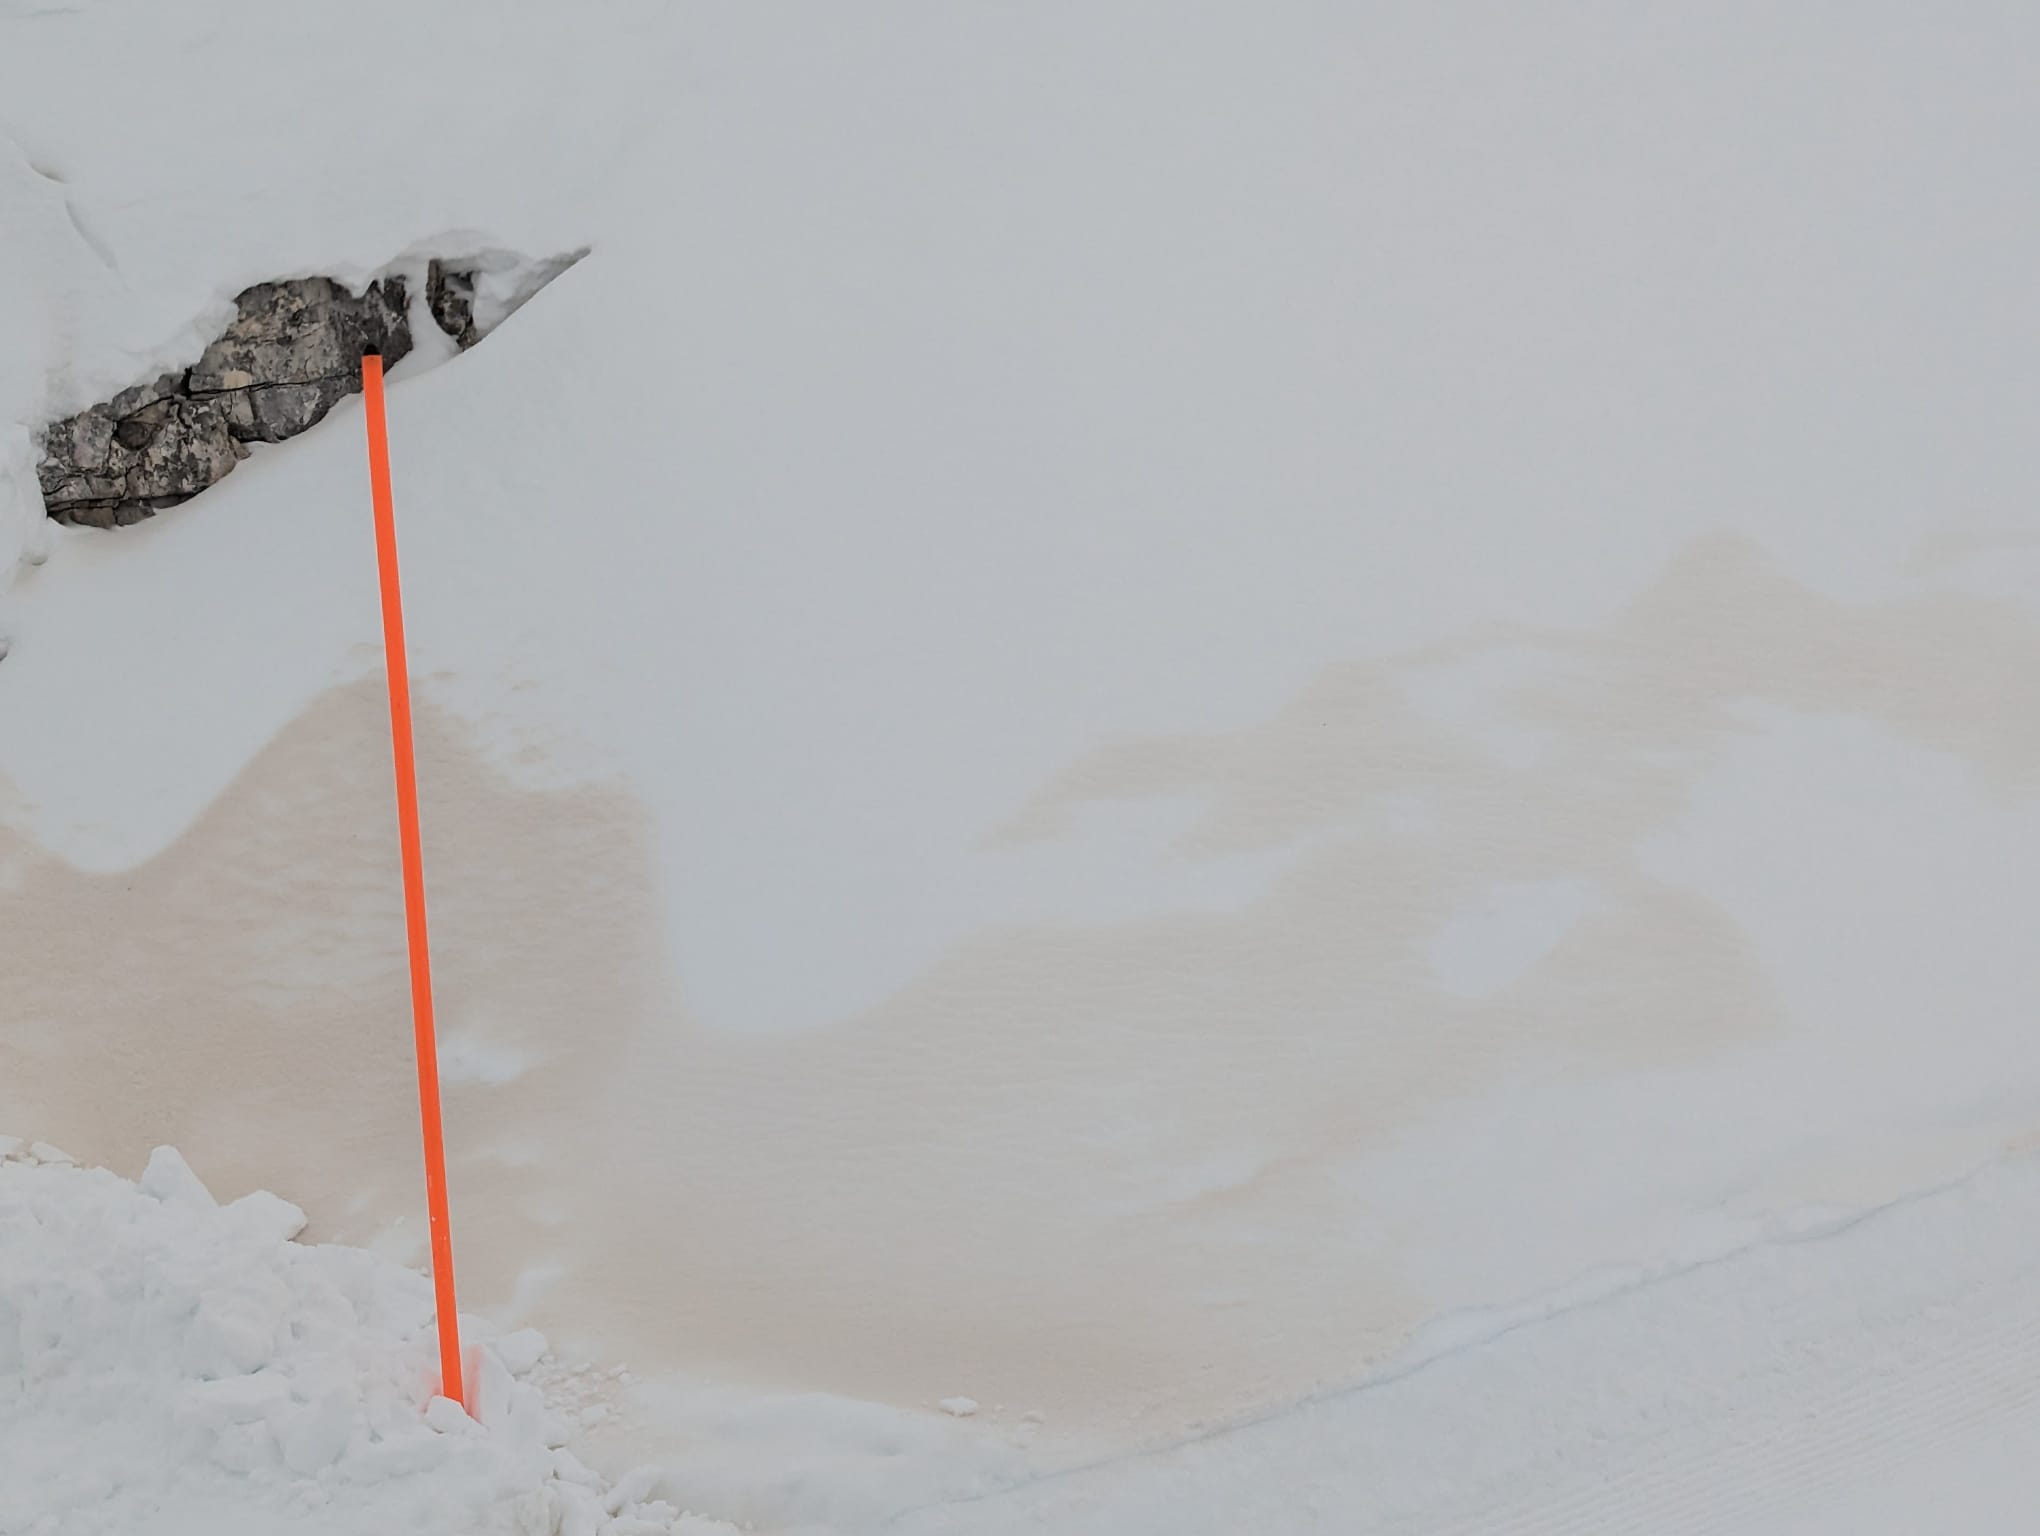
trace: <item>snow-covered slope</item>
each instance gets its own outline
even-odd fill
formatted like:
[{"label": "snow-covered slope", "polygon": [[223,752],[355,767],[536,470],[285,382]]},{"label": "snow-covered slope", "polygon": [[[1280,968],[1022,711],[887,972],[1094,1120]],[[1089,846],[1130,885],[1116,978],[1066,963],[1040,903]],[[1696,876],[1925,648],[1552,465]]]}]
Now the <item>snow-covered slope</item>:
[{"label": "snow-covered slope", "polygon": [[[423,1257],[366,488],[354,407],[151,525],[105,537],[45,528],[30,474],[35,426],[195,353],[241,286],[299,272],[363,278],[401,255],[592,251],[474,352],[393,379],[394,470],[424,734],[424,797],[465,1300],[650,1382],[590,1457],[655,1456],[701,1390],[841,1394],[920,1411],[968,1395],[987,1456],[1023,1441],[1038,1468],[1149,1445],[1400,1369],[1455,1319],[1536,1316],[1609,1272],[1661,1274],[1969,1174],[2033,1131],[2040,962],[2021,921],[2040,893],[2036,389],[2033,20],[2003,7],[1575,8],[787,7],[361,5],[0,3],[0,524],[14,553],[0,665],[0,1120],[127,1172],[173,1142],[226,1194],[270,1186],[312,1212],[315,1234]],[[900,1503],[756,1502],[708,1513],[869,1523]]]}]

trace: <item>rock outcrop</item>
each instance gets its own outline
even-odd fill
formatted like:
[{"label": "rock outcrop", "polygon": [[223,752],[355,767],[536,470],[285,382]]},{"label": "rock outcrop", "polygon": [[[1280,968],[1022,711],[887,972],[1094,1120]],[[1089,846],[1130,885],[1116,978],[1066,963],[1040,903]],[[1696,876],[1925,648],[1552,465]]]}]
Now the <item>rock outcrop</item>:
[{"label": "rock outcrop", "polygon": [[475,272],[451,269],[435,259],[428,268],[426,294],[429,311],[438,327],[464,350],[479,338],[475,312]]},{"label": "rock outcrop", "polygon": [[[315,425],[345,396],[359,391],[361,355],[376,349],[391,367],[413,349],[408,283],[393,274],[355,294],[331,278],[315,277],[255,285],[237,297],[235,319],[189,370],[134,387],[47,428],[39,477],[46,511],[59,521],[102,528],[132,524],[196,495],[228,474],[256,443],[281,442]],[[438,326],[463,349],[477,340],[474,273],[432,261],[426,274],[427,308]]]}]

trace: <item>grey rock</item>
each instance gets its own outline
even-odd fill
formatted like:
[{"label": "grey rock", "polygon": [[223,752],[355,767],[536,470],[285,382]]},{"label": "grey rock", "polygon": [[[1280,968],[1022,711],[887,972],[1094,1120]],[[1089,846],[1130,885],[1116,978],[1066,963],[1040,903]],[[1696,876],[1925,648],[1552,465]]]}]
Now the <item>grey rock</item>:
[{"label": "grey rock", "polygon": [[111,417],[88,411],[72,419],[69,446],[69,460],[76,468],[85,471],[98,471],[107,468],[114,432],[114,423]]},{"label": "grey rock", "polygon": [[162,375],[49,427],[38,473],[47,512],[59,520],[95,527],[125,526],[188,499],[220,480],[248,455],[250,442],[281,442],[310,428],[360,385],[360,357],[376,349],[391,367],[412,349],[405,281],[386,277],[357,296],[327,277],[256,285],[237,298],[235,319],[188,372]]},{"label": "grey rock", "polygon": [[401,277],[385,278],[357,297],[329,278],[316,277],[254,286],[238,297],[236,318],[187,374],[186,391],[192,394],[214,393],[268,384],[299,384],[358,377],[360,358],[366,350],[380,351],[388,368],[411,350],[406,285]]},{"label": "grey rock", "polygon": [[307,429],[325,416],[335,405],[358,385],[358,380],[350,376],[302,383],[258,387],[245,392],[251,398],[254,423],[252,436],[262,442],[281,442]]},{"label": "grey rock", "polygon": [[117,498],[125,492],[125,476],[78,474],[56,474],[46,460],[41,470],[40,478],[46,503],[66,502],[77,503]]},{"label": "grey rock", "polygon": [[159,401],[186,393],[183,374],[165,374],[148,384],[133,386],[119,393],[103,408],[107,414],[116,419],[122,419]]},{"label": "grey rock", "polygon": [[237,440],[244,442],[260,439],[260,430],[257,424],[253,389],[226,392],[214,397],[226,415],[230,430]]},{"label": "grey rock", "polygon": [[203,399],[162,400],[142,415],[121,424],[120,432],[147,420],[150,434],[141,444],[130,444],[136,455],[126,471],[126,499],[146,504],[161,503],[166,498],[185,499],[212,485],[230,471],[239,460],[224,412],[216,402]]},{"label": "grey rock", "polygon": [[428,309],[440,330],[454,339],[461,350],[465,350],[480,339],[474,316],[475,272],[471,269],[452,269],[435,257],[428,265],[426,292]]},{"label": "grey rock", "polygon": [[168,418],[170,402],[157,403],[120,421],[113,429],[112,441],[120,447],[136,452],[144,451],[157,435]]},{"label": "grey rock", "polygon": [[[238,295],[234,318],[187,372],[162,374],[46,428],[38,474],[47,512],[54,519],[94,527],[126,526],[189,499],[227,475],[259,443],[281,442],[308,430],[360,385],[360,358],[372,349],[392,368],[413,349],[406,280],[392,274],[357,295],[330,277],[316,276],[255,285]],[[500,251],[427,264],[425,299],[432,321],[463,349],[472,346],[508,313],[587,253],[583,250],[533,264]]]},{"label": "grey rock", "polygon": [[[66,505],[61,512],[52,509],[51,515],[76,526],[98,528],[110,528],[122,525],[122,504],[117,501],[82,501]],[[139,521],[141,517],[149,514],[136,508],[137,515],[125,520],[129,522]]]}]

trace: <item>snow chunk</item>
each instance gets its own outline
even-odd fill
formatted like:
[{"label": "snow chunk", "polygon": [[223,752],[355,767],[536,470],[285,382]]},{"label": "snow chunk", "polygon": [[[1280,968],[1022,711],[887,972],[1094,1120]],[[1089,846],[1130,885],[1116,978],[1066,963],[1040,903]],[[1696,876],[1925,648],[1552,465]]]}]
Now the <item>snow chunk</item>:
[{"label": "snow chunk", "polygon": [[517,1379],[546,1353],[544,1336],[525,1329],[484,1344],[474,1369],[475,1417],[447,1398],[427,1398],[437,1356],[430,1280],[359,1249],[293,1243],[304,1213],[271,1194],[255,1194],[221,1207],[174,1149],[158,1148],[139,1183],[71,1164],[58,1149],[37,1143],[33,1162],[0,1161],[0,1532],[61,1530],[92,1536],[148,1529],[216,1529],[221,1509],[235,1511],[235,1527],[289,1534],[335,1529],[316,1512],[346,1504],[346,1531],[479,1530],[530,1536],[708,1536],[733,1530],[693,1519],[655,1498],[658,1475],[642,1472],[613,1487],[563,1450],[561,1425],[538,1388]]},{"label": "snow chunk", "polygon": [[648,1499],[659,1482],[660,1474],[655,1467],[639,1467],[617,1482],[604,1498],[604,1508],[613,1516],[622,1513],[625,1509]]},{"label": "snow chunk", "polygon": [[442,1434],[467,1434],[477,1427],[476,1423],[457,1402],[442,1396],[435,1396],[425,1410],[424,1419],[429,1427]]},{"label": "snow chunk", "polygon": [[140,1190],[166,1204],[194,1209],[212,1209],[218,1203],[183,1158],[172,1148],[160,1145],[152,1153],[139,1183]]},{"label": "snow chunk", "polygon": [[251,1240],[280,1242],[294,1239],[306,1226],[307,1218],[300,1208],[267,1191],[258,1190],[240,1198],[225,1208],[224,1214],[233,1229]]},{"label": "snow chunk", "polygon": [[530,1373],[542,1359],[549,1345],[544,1334],[535,1329],[526,1328],[493,1340],[489,1346],[512,1376],[521,1377]]},{"label": "snow chunk", "polygon": [[298,1415],[285,1434],[282,1445],[284,1463],[294,1472],[304,1475],[315,1474],[339,1460],[349,1446],[357,1410],[356,1396],[345,1388],[337,1386],[328,1390],[308,1411]]}]

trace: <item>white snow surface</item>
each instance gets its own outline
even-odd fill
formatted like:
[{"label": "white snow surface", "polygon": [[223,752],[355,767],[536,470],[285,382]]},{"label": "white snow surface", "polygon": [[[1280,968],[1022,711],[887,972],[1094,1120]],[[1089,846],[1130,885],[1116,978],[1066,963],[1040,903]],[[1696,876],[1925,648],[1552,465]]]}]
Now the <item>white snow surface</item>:
[{"label": "white snow surface", "polygon": [[[1843,1522],[1878,1504],[1864,1457],[1804,1428],[1851,1390],[1823,1362],[1889,1350],[1930,1446],[1891,1487],[1894,1510],[1975,1469],[1980,1529],[2017,1502],[2025,1400],[1940,1385],[1907,1339],[1975,1360],[1995,1336],[1857,1326],[1848,1296],[1936,1250],[1967,1262],[1958,1295],[2004,1285],[2040,1111],[2040,705],[2029,659],[2040,652],[2040,214],[2027,161],[2040,132],[2040,12],[1990,3],[1631,6],[732,5],[0,0],[0,1122],[127,1175],[171,1142],[227,1197],[274,1188],[384,1264],[424,1257],[377,609],[357,406],[148,526],[105,535],[49,527],[31,473],[42,424],[194,355],[248,282],[448,255],[589,253],[472,352],[399,367],[390,394],[464,1302],[632,1374],[550,1382],[583,1458],[614,1478],[646,1463],[694,1510],[764,1529],[1520,1529],[1745,1529],[1721,1500],[1758,1444]],[[1719,1416],[1677,1432],[1686,1471],[1627,1505],[1589,1453],[1684,1394]],[[109,1176],[36,1167],[37,1188],[110,1191]]]},{"label": "white snow surface", "polygon": [[[2040,1216],[2040,1157],[2023,1150],[1877,1212],[1808,1213],[1755,1243],[1652,1273],[1612,1273],[1513,1313],[1455,1319],[1367,1381],[1143,1455],[1033,1468],[980,1462],[976,1484],[957,1475],[972,1457],[849,1404],[715,1406],[656,1462],[605,1480],[563,1446],[587,1382],[551,1359],[542,1336],[465,1319],[474,1418],[438,1396],[429,1281],[359,1248],[298,1243],[304,1213],[262,1191],[221,1206],[173,1149],[157,1148],[137,1184],[0,1137],[0,1534],[94,1536],[145,1529],[171,1536],[717,1536],[740,1528],[678,1507],[703,1498],[745,1511],[743,1530],[995,1536],[1017,1531],[1231,1533],[1244,1529],[1414,1536],[1446,1529],[1551,1536],[1596,1532],[1905,1536],[1952,1518],[1969,1532],[2022,1530],[2040,1435],[2040,1268],[2025,1235]],[[864,1463],[841,1453],[863,1419]],[[960,1397],[937,1406],[957,1418],[981,1405]]]},{"label": "white snow surface", "polygon": [[110,1536],[144,1529],[168,1536],[493,1532],[508,1536],[733,1536],[733,1527],[688,1516],[654,1496],[649,1476],[610,1487],[563,1448],[568,1429],[527,1381],[544,1347],[524,1333],[470,1344],[472,1416],[434,1393],[438,1366],[429,1281],[360,1249],[295,1243],[304,1213],[262,1191],[220,1206],[172,1148],[156,1149],[138,1186],[105,1171],[15,1157],[0,1158],[0,1531],[10,1536]]}]

